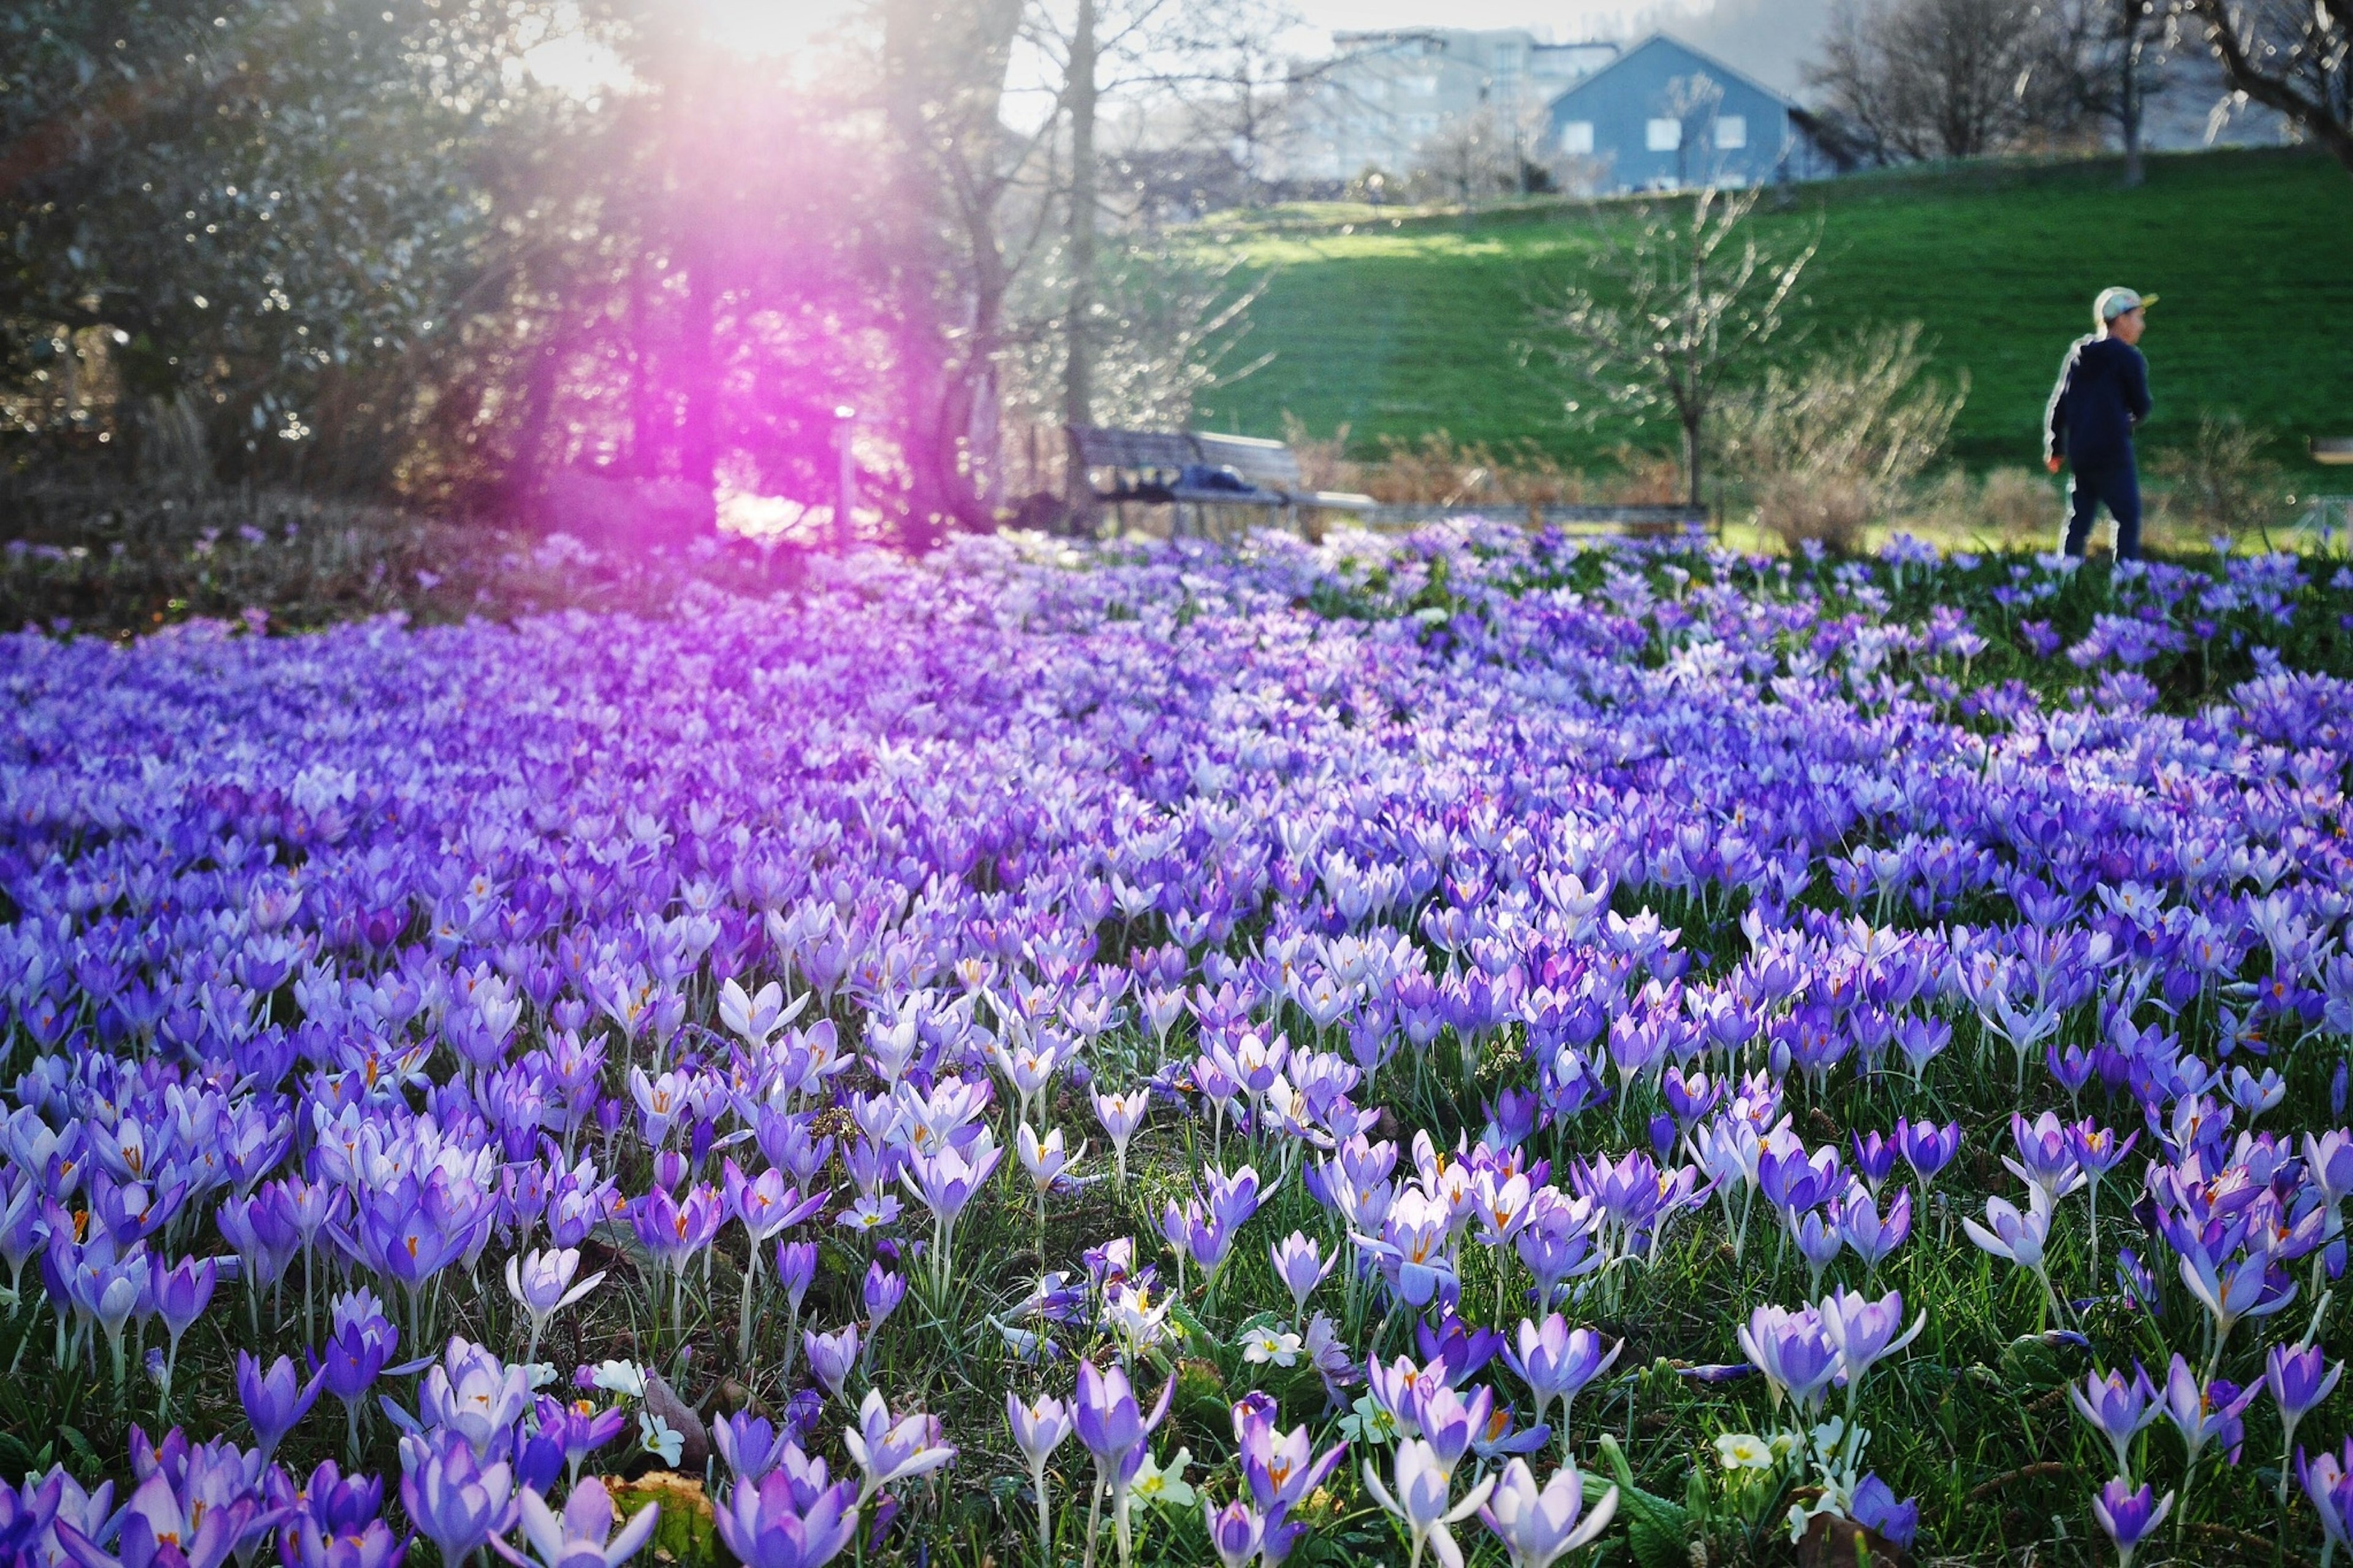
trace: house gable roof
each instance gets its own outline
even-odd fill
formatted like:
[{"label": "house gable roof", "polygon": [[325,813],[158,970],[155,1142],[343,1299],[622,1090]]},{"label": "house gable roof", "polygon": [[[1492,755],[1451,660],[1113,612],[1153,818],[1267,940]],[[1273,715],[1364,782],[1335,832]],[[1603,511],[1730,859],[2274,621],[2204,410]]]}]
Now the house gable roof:
[{"label": "house gable roof", "polygon": [[1628,66],[1654,47],[1663,46],[1689,57],[1713,72],[1718,72],[1770,99],[1793,114],[1804,112],[1794,100],[1747,74],[1663,31],[1654,31],[1615,58],[1554,97],[1548,108],[1556,108],[1565,100],[1581,92],[1613,73]]}]

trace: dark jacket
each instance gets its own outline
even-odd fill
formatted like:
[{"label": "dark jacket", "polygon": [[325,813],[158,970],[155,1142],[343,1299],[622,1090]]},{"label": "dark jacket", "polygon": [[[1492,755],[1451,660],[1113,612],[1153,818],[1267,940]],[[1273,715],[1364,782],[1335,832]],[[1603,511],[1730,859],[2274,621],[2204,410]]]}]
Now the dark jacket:
[{"label": "dark jacket", "polygon": [[2090,336],[2074,342],[2064,360],[2046,413],[2045,456],[2065,458],[2078,472],[2096,472],[2134,463],[2132,428],[2152,412],[2146,360],[2137,349],[2112,336]]}]

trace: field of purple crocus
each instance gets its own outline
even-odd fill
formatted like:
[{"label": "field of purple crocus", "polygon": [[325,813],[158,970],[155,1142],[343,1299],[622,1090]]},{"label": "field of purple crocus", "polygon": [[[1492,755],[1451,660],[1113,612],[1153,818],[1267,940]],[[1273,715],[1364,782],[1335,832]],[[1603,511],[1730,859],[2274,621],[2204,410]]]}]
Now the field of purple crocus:
[{"label": "field of purple crocus", "polygon": [[1583,546],[1503,529],[1395,541],[1048,552],[1001,540],[823,564],[790,593],[422,629],[383,619],[286,638],[199,623],[126,645],[27,632],[0,640],[0,974],[8,1086],[0,1141],[0,1556],[39,1568],[396,1568],[402,1563],[997,1563],[2326,1562],[2353,1522],[2353,1406],[2340,1392],[2353,943],[2353,574],[2288,556],[2092,570],[2046,558],[1758,561],[1693,545]]}]

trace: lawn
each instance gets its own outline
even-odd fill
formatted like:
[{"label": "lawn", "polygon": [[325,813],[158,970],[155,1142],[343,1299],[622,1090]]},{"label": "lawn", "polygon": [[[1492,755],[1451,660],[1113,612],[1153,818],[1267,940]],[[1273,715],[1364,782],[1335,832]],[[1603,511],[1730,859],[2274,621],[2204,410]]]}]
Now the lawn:
[{"label": "lawn", "polygon": [[789,590],[699,575],[635,606],[420,626],[385,615],[286,637],[262,615],[128,638],[0,637],[0,1552],[37,1568],[370,1568],[482,1562],[491,1536],[548,1568],[640,1560],[699,1568],[1103,1563],[1610,1565],[1880,1561],[2109,1563],[2122,1543],[2208,1565],[2314,1561],[2353,1516],[2343,1218],[2353,1179],[2346,1112],[2353,575],[2287,556],[2118,569],[1895,547],[1873,561],[1748,557],[1673,542],[1593,547],[1492,526],[1406,539],[1075,548],[968,538],[931,557],[821,559]]},{"label": "lawn", "polygon": [[[1874,174],[1793,190],[1761,207],[1763,230],[1784,244],[1820,233],[1822,248],[1805,286],[1814,331],[1824,334],[1916,319],[1929,325],[1941,370],[1968,373],[1971,392],[1950,450],[1973,468],[2034,462],[2042,405],[2066,343],[2087,328],[2092,296],[2111,281],[2162,295],[2147,341],[2158,410],[2145,437],[2152,450],[2181,443],[2201,410],[2233,411],[2274,437],[2274,457],[2301,464],[2307,437],[2353,433],[2353,359],[2343,323],[2353,311],[2353,183],[2331,159],[2300,152],[2229,152],[2153,158],[2144,189],[2118,189],[2113,161],[1974,165]],[[1370,456],[1383,436],[1411,439],[1431,430],[1498,445],[1530,439],[1558,457],[1590,463],[1620,439],[1669,445],[1671,431],[1569,427],[1560,391],[1524,353],[1533,308],[1580,276],[1599,239],[1628,226],[1627,203],[1542,205],[1484,216],[1383,218],[1368,208],[1286,210],[1259,223],[1208,229],[1272,269],[1250,321],[1247,356],[1272,355],[1264,368],[1207,398],[1198,420],[1205,427],[1280,436],[1286,412],[1325,437],[1345,425],[1356,449]]]}]

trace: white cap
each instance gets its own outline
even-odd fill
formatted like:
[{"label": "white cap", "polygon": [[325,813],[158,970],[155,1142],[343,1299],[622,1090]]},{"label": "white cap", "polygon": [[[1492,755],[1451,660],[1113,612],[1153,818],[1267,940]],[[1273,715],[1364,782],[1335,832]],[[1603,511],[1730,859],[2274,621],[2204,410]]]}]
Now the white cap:
[{"label": "white cap", "polygon": [[2120,286],[2103,289],[2095,300],[2094,310],[2096,320],[2104,325],[2132,310],[2158,303],[2158,296],[2154,293],[2145,296]]}]

